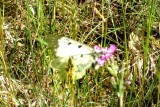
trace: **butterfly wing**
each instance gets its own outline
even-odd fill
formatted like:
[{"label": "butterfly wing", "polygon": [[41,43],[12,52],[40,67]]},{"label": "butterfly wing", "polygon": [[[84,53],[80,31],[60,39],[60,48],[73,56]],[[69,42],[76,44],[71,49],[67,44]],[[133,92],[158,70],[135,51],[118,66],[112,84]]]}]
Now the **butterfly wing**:
[{"label": "butterfly wing", "polygon": [[86,70],[90,68],[95,62],[96,64],[95,58],[94,60],[94,56],[90,55],[84,55],[79,58],[73,60],[75,64],[77,69],[75,71],[75,77],[76,79],[80,79],[86,74]]},{"label": "butterfly wing", "polygon": [[54,51],[56,51],[56,55],[60,57],[67,57],[79,55],[89,54],[93,54],[95,51],[91,48],[83,44],[68,38],[64,37],[62,37],[62,38],[58,40],[58,45],[59,47]]},{"label": "butterfly wing", "polygon": [[62,77],[66,77],[67,72],[66,69],[66,65],[68,61],[69,57],[70,58],[74,61],[73,62],[75,65],[76,66],[74,71],[75,79],[79,79],[83,77],[86,73],[86,70],[92,66],[96,61],[95,60],[95,54],[96,56],[94,49],[91,48],[83,44],[68,38],[64,37],[62,37],[62,38],[58,40],[58,48],[54,50],[56,54],[57,58],[53,61],[52,66],[57,69],[60,69],[60,76]]}]

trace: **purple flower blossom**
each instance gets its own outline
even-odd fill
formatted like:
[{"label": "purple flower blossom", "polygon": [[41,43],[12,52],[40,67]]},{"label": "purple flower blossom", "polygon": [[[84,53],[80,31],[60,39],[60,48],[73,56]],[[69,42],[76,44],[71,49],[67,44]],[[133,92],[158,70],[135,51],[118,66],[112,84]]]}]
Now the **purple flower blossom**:
[{"label": "purple flower blossom", "polygon": [[116,50],[116,46],[112,44],[112,46],[111,44],[109,48],[102,48],[96,45],[94,48],[96,52],[100,53],[100,52],[104,53],[98,58],[100,59],[97,59],[97,62],[99,66],[101,66],[105,65],[106,61],[113,56],[113,54]]}]

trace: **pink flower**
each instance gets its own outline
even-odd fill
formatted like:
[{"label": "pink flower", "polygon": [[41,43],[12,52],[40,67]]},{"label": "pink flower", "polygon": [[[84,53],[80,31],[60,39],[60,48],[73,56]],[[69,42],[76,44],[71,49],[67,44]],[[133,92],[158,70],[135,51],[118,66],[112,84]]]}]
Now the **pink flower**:
[{"label": "pink flower", "polygon": [[112,46],[111,44],[109,48],[102,48],[96,45],[94,48],[96,52],[100,53],[100,52],[104,53],[98,58],[100,59],[97,59],[97,64],[98,62],[99,66],[101,66],[105,65],[106,61],[113,56],[113,54],[116,50],[116,46],[112,44]]},{"label": "pink flower", "polygon": [[94,46],[95,51],[99,53],[102,52],[103,48],[102,48],[97,45]]}]

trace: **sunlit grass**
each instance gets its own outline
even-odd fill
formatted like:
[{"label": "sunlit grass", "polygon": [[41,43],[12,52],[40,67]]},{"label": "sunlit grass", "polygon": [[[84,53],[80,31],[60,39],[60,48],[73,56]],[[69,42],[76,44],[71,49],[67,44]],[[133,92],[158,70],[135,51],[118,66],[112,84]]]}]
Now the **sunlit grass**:
[{"label": "sunlit grass", "polygon": [[[3,1],[0,1],[0,48],[0,90],[0,105],[5,106],[85,106],[116,106],[125,107],[123,106],[131,107],[158,107],[160,104],[159,100],[160,86],[159,80],[160,65],[158,60],[160,59],[160,21],[160,14],[159,16],[160,9],[158,5],[160,2],[159,0],[127,1],[89,1],[89,0],[78,2],[70,0],[54,0],[42,1],[44,0],[34,1],[24,0],[24,2],[15,0],[7,0]],[[69,83],[60,79],[58,73],[54,72],[50,63],[54,60],[53,48],[57,46],[53,41],[64,36],[76,40],[92,47],[96,44],[106,47],[110,44],[116,44],[117,50],[113,58],[108,61],[107,65],[97,70],[93,69],[86,70],[87,74],[81,79],[74,82],[76,83]]]}]

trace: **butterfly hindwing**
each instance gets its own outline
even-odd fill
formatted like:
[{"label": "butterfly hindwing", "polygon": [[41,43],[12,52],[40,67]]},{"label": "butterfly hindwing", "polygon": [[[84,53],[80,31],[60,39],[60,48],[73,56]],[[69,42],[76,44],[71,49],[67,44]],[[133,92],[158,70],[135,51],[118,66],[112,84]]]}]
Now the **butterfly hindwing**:
[{"label": "butterfly hindwing", "polygon": [[72,61],[74,61],[74,65],[75,64],[77,69],[75,71],[75,78],[78,79],[82,78],[86,73],[86,70],[90,68],[96,61],[95,62],[94,56],[90,55],[84,55],[79,58],[77,58]]},{"label": "butterfly hindwing", "polygon": [[64,79],[65,79],[65,77],[67,76],[66,65],[69,63],[67,63],[69,59],[70,58],[72,59],[75,66],[74,75],[75,73],[75,79],[78,80],[76,79],[80,79],[86,74],[86,70],[90,68],[95,62],[94,58],[93,57],[93,56],[88,55],[84,55],[78,58],[77,55],[75,58],[74,56],[72,57],[59,57],[53,60],[52,65],[53,68],[55,68],[55,70],[60,70],[59,73],[61,78]]}]

